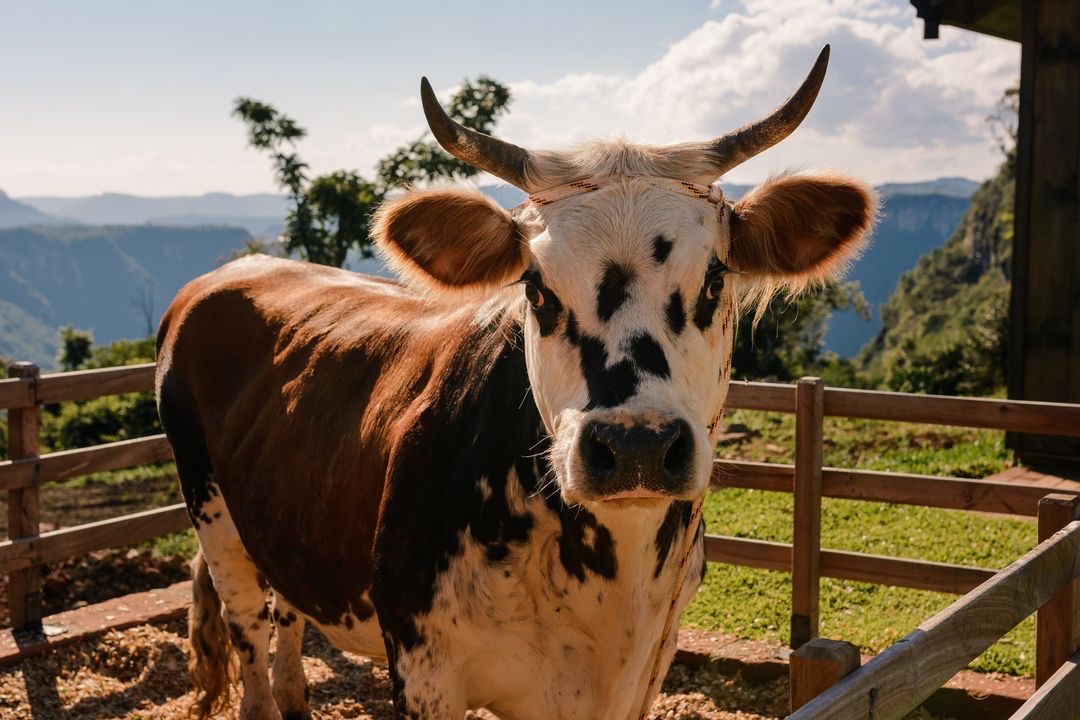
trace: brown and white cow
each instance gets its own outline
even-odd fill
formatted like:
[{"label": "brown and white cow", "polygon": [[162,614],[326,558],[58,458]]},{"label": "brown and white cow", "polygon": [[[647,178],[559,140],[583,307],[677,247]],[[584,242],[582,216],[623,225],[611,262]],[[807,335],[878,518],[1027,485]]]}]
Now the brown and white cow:
[{"label": "brown and white cow", "polygon": [[[311,622],[341,649],[388,660],[399,718],[461,718],[468,708],[484,707],[506,719],[633,719],[645,701],[656,648],[664,671],[675,649],[675,630],[661,637],[673,594],[680,613],[704,576],[703,528],[690,509],[708,485],[715,426],[726,396],[736,312],[784,286],[799,287],[827,278],[857,251],[875,215],[875,201],[866,186],[845,176],[800,174],[774,177],[731,206],[712,184],[722,173],[787,136],[808,112],[824,75],[827,47],[799,91],[769,117],[709,142],[656,148],[611,141],[566,152],[530,152],[466,129],[447,118],[424,81],[423,105],[435,137],[450,153],[527,191],[531,200],[509,213],[473,191],[443,190],[410,193],[388,203],[377,218],[379,244],[405,284],[265,256],[237,260],[185,286],[165,314],[159,333],[158,407],[177,460],[182,491],[201,545],[191,618],[192,670],[202,716],[216,710],[227,691],[230,644],[239,656],[243,685],[241,718],[309,718],[300,653],[301,628]],[[278,647],[268,679],[271,613]],[[681,568],[682,547],[693,551]]]}]

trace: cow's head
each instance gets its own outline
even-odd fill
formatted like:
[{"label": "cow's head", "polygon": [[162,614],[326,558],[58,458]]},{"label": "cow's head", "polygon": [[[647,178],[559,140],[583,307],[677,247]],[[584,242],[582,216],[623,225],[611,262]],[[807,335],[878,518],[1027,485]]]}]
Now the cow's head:
[{"label": "cow's head", "polygon": [[551,460],[565,501],[651,501],[694,497],[706,488],[718,421],[726,397],[737,309],[758,303],[780,288],[798,289],[829,277],[857,252],[875,216],[875,197],[864,184],[838,174],[788,174],[771,179],[731,205],[711,183],[728,170],[789,135],[809,111],[825,74],[827,46],[798,92],[768,117],[709,142],[655,148],[618,142],[592,144],[569,152],[531,152],[462,127],[443,112],[425,79],[422,84],[423,105],[433,134],[448,152],[526,191],[530,201],[509,212],[479,194],[450,190],[410,193],[383,206],[377,225],[383,253],[409,279],[436,291],[465,289],[495,292],[512,282],[524,316],[525,351],[533,395],[553,442]]}]

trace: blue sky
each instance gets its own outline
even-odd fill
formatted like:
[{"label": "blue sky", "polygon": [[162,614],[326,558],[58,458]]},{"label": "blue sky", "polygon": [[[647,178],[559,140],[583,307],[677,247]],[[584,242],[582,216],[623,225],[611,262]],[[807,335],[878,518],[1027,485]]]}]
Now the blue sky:
[{"label": "blue sky", "polygon": [[940,41],[922,41],[922,25],[906,0],[729,0],[693,2],[398,3],[320,2],[0,2],[0,188],[14,196],[95,194],[106,190],[151,195],[274,191],[267,159],[244,147],[244,128],[228,115],[234,98],[243,94],[269,102],[299,120],[310,132],[300,151],[316,172],[348,167],[369,175],[376,159],[424,131],[417,99],[418,79],[426,74],[445,98],[461,80],[484,72],[510,85],[516,101],[496,133],[526,147],[558,147],[618,133],[644,142],[668,143],[717,135],[767,112],[794,89],[824,42],[833,44],[832,62],[822,95],[803,128],[788,141],[728,174],[731,181],[750,182],[783,168],[827,166],[848,169],[876,182],[956,175],[987,177],[998,161],[985,119],[1002,90],[1018,78],[1019,46],[945,27]]}]

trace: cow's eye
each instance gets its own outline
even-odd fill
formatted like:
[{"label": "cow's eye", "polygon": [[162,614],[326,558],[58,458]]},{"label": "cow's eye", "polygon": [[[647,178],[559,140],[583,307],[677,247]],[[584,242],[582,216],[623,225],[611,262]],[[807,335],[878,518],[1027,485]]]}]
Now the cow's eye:
[{"label": "cow's eye", "polygon": [[705,295],[710,300],[714,300],[718,298],[724,287],[724,279],[722,275],[708,278],[705,290]]},{"label": "cow's eye", "polygon": [[717,260],[711,263],[706,274],[704,290],[706,298],[710,300],[716,300],[720,295],[724,287],[724,277],[730,270],[721,262]]},{"label": "cow's eye", "polygon": [[528,301],[534,310],[538,310],[544,306],[544,296],[540,289],[530,283],[525,283],[525,294]]}]

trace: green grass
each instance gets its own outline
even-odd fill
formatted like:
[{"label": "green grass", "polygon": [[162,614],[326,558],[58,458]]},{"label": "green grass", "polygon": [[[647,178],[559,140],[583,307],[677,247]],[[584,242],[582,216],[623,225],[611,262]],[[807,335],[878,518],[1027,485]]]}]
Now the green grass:
[{"label": "green grass", "polygon": [[[966,512],[825,498],[822,509],[822,547],[999,569],[1015,560],[1036,545],[1037,529],[1033,522]],[[967,477],[981,477],[1004,469],[1007,457],[1001,433],[919,425],[831,419],[826,422],[825,465]],[[821,585],[821,635],[855,642],[865,653],[879,652],[955,600],[957,596],[825,578]],[[741,637],[788,642],[791,583],[790,574],[717,564],[711,564],[704,585],[682,619],[689,626],[726,632]],[[792,499],[789,494],[726,488],[708,495],[703,513],[710,533],[786,542],[792,540]],[[730,419],[762,434],[737,446],[720,447],[720,457],[790,463],[795,423],[789,415],[735,412]],[[975,669],[1030,675],[1034,668],[1034,620],[1029,618],[972,664]]]}]

